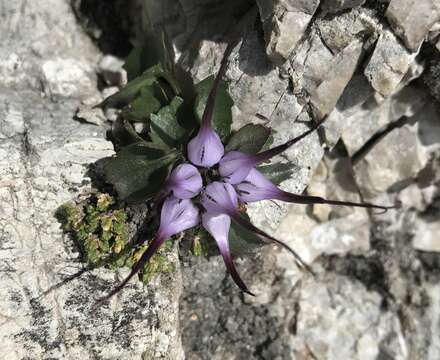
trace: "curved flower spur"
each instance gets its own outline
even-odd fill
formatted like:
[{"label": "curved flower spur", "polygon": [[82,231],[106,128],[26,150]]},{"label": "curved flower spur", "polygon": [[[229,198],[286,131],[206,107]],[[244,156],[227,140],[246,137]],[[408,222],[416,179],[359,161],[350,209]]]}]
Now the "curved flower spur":
[{"label": "curved flower spur", "polygon": [[256,154],[250,154],[234,150],[225,152],[225,147],[212,125],[212,121],[216,98],[221,80],[225,72],[228,58],[234,46],[230,43],[226,50],[219,70],[208,96],[198,132],[187,144],[187,162],[181,163],[172,170],[165,184],[162,194],[156,198],[164,199],[160,214],[160,225],[154,238],[139,260],[134,266],[127,278],[105,297],[101,301],[107,300],[122,289],[135,274],[139,272],[161,246],[165,240],[178,233],[200,225],[210,233],[216,242],[229,273],[239,288],[248,294],[253,295],[240,277],[232,258],[229,240],[231,221],[265,241],[280,245],[292,253],[298,266],[313,274],[310,268],[295,251],[281,241],[272,237],[249,222],[239,211],[240,205],[267,199],[274,199],[292,203],[305,204],[323,204],[353,206],[386,210],[394,207],[381,206],[368,203],[358,203],[329,200],[318,197],[293,194],[280,189],[255,168],[260,163],[268,160],[286,150],[317,129],[324,121],[323,119],[301,135],[283,144]]}]

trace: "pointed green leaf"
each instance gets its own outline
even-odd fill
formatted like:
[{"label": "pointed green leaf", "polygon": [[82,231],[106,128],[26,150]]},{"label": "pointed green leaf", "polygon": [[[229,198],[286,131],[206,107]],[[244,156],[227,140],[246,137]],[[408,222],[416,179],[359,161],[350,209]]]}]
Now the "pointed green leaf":
[{"label": "pointed green leaf", "polygon": [[119,117],[115,122],[112,127],[111,132],[111,140],[117,149],[132,144],[145,141],[138,135],[133,127],[128,120],[121,117]]},{"label": "pointed green leaf", "polygon": [[262,125],[248,124],[239,130],[232,135],[228,143],[225,148],[226,151],[230,151],[234,150],[239,151],[250,154],[255,154],[259,152],[266,143],[271,133],[271,129]]},{"label": "pointed green leaf", "polygon": [[180,154],[175,150],[166,152],[162,149],[155,146],[149,143],[137,143],[123,148],[115,157],[110,159],[105,165],[104,170],[106,181],[113,184],[120,198],[129,202],[139,202],[150,198],[162,188],[172,166],[178,158]]},{"label": "pointed green leaf", "polygon": [[109,107],[120,108],[127,105],[138,96],[143,88],[152,87],[156,83],[159,78],[166,80],[176,94],[180,92],[176,82],[170,74],[164,70],[162,66],[158,64],[150,68],[141,75],[127,83],[127,85],[117,93],[105,99],[99,106],[103,108]]},{"label": "pointed green leaf", "polygon": [[150,119],[150,114],[157,112],[162,106],[161,102],[156,98],[155,93],[154,84],[153,86],[145,87],[141,89],[139,94],[130,104],[130,108],[124,113],[125,117],[131,121],[140,122],[146,122]]},{"label": "pointed green leaf", "polygon": [[158,34],[145,32],[143,35],[143,39],[141,43],[133,48],[126,60],[126,61],[123,67],[127,72],[128,81],[130,81],[142,74],[142,72],[154,65],[159,63],[163,65],[164,69],[171,73],[173,64],[172,60],[174,57],[172,47],[165,33],[163,31]]},{"label": "pointed green leaf", "polygon": [[164,144],[170,147],[174,147],[181,143],[184,138],[186,138],[187,132],[179,123],[177,119],[177,114],[180,108],[183,103],[183,99],[179,97],[175,97],[168,106],[164,107],[156,114],[151,114],[150,118],[151,136],[155,141],[159,141]]},{"label": "pointed green leaf", "polygon": [[274,183],[278,185],[282,182],[292,177],[293,173],[297,170],[298,166],[292,163],[288,162],[289,163],[277,163],[268,165],[260,166],[257,169],[261,172],[270,180]]},{"label": "pointed green leaf", "polygon": [[[215,102],[212,123],[213,127],[224,141],[230,134],[232,119],[232,113],[231,109],[233,105],[233,101],[227,90],[227,83],[221,81]],[[206,102],[214,80],[214,76],[210,76],[196,85],[195,88],[197,94],[195,104],[195,112],[199,122],[200,122],[205,108]]]},{"label": "pointed green leaf", "polygon": [[262,246],[266,244],[263,240],[253,233],[232,222],[231,227],[229,233],[229,242],[231,253],[235,256],[239,256],[247,254]]}]

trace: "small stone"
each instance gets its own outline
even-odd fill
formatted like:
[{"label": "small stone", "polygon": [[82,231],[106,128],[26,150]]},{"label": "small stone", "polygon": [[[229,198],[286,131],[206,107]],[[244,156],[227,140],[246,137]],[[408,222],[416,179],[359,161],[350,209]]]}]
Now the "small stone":
[{"label": "small stone", "polygon": [[301,39],[309,23],[319,4],[319,0],[303,1],[305,0],[282,0],[273,5],[264,0],[259,0],[257,3],[259,7],[261,17],[263,21],[263,26],[267,48],[267,53],[270,59],[276,63],[281,65],[285,61]]},{"label": "small stone", "polygon": [[434,221],[427,221],[422,218],[418,218],[415,225],[413,241],[413,247],[418,250],[424,251],[435,252],[440,252],[440,223],[438,219]]},{"label": "small stone", "polygon": [[103,124],[106,120],[106,118],[101,108],[91,108],[90,106],[86,105],[81,105],[78,109],[75,115],[76,118],[83,121],[93,124],[98,125],[98,126]]},{"label": "small stone", "polygon": [[86,95],[93,93],[95,87],[96,81],[93,74],[93,69],[89,66],[74,59],[70,58],[65,59],[61,58],[56,58],[45,61],[42,65],[43,81],[46,92],[51,96],[74,97],[86,97]]},{"label": "small stone", "polygon": [[395,129],[382,138],[354,167],[356,179],[362,194],[365,198],[370,199],[388,190],[394,185],[401,184],[405,181],[410,181],[414,179],[420,170],[424,168],[428,161],[428,156],[421,150],[417,134],[417,125],[405,125],[405,126]]},{"label": "small stone", "polygon": [[362,42],[357,40],[353,42],[337,55],[334,58],[328,69],[326,76],[323,78],[321,83],[311,95],[311,102],[317,111],[320,118],[321,118],[330,113],[333,109],[355,71],[362,54]]},{"label": "small stone", "polygon": [[412,51],[416,51],[436,21],[440,20],[440,2],[437,0],[392,0],[386,12],[386,16],[396,34],[402,39],[407,47]]},{"label": "small stone", "polygon": [[391,31],[385,30],[380,36],[373,54],[364,72],[371,85],[381,96],[385,97],[389,96],[393,93],[408,71],[412,62],[414,61],[415,55],[410,53],[399,41]]},{"label": "small stone", "polygon": [[123,69],[124,61],[114,56],[110,55],[105,55],[101,60],[98,65],[98,71],[102,76],[107,85],[112,86],[124,86],[127,82],[127,72]]}]

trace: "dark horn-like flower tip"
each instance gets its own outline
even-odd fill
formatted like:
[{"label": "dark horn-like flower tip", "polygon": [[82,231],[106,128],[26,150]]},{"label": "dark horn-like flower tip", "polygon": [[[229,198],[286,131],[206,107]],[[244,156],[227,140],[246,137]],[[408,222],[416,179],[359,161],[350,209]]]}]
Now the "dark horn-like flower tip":
[{"label": "dark horn-like flower tip", "polygon": [[322,119],[314,124],[313,124],[311,128],[295,138],[290,140],[285,143],[260,153],[255,156],[258,162],[262,162],[268,160],[277,155],[283,152],[316,130],[327,120],[327,116]]},{"label": "dark horn-like flower tip", "polygon": [[123,289],[131,279],[132,277],[138,273],[151,258],[156,252],[165,240],[164,238],[155,238],[148,248],[144,252],[138,262],[135,264],[130,273],[124,280],[107,295],[97,300],[96,304],[98,305],[102,304],[106,302],[115,295]]},{"label": "dark horn-like flower tip", "polygon": [[309,265],[305,263],[302,259],[291,247],[279,240],[278,240],[261,230],[256,227],[248,221],[243,218],[237,213],[231,216],[234,221],[244,228],[276,244],[281,246],[290,252],[294,257],[297,264],[300,269],[305,270],[313,276],[316,277],[316,275]]}]

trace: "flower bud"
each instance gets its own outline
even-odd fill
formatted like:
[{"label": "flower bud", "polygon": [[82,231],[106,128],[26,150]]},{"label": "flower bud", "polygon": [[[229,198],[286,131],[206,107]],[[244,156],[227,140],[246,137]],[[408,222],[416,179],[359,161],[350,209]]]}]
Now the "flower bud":
[{"label": "flower bud", "polygon": [[196,167],[188,163],[184,163],[176,167],[171,173],[167,181],[166,186],[167,190],[172,192],[175,197],[179,199],[189,199],[194,197],[198,195],[203,187],[203,183],[202,178],[199,172]]}]

